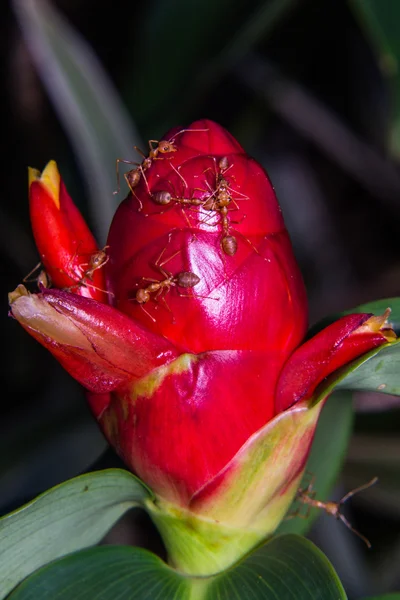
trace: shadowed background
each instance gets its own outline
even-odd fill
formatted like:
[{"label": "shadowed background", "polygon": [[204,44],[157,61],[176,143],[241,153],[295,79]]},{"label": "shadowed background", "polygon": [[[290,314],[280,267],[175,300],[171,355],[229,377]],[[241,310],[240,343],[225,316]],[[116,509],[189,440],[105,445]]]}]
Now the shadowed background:
[{"label": "shadowed background", "polygon": [[[116,0],[100,10],[95,1],[15,1],[4,6],[1,19],[2,139],[0,226],[1,283],[3,308],[1,321],[6,350],[0,365],[3,392],[0,403],[0,510],[3,514],[47,488],[91,467],[107,447],[86,406],[83,391],[40,346],[7,316],[7,295],[39,261],[29,226],[27,196],[27,165],[42,170],[49,159],[55,159],[70,192],[102,244],[114,209],[127,192],[125,182],[116,197],[115,159],[141,160],[133,146],[147,150],[147,139],[160,139],[168,128],[204,117],[219,121],[267,170],[276,190],[308,290],[311,324],[326,315],[378,298],[400,295],[400,254],[396,237],[400,222],[400,99],[399,94],[400,6],[396,0],[220,0],[153,0],[137,5],[126,0]],[[381,484],[353,501],[347,517],[374,545],[370,552],[340,524],[323,515],[310,534],[332,561],[350,597],[399,589],[400,526],[400,416],[397,401],[387,396],[357,393],[354,402],[356,410],[355,426],[342,476],[331,497],[338,497],[377,474]],[[114,528],[107,541],[135,543],[159,549],[156,535],[145,518],[133,512]]]}]

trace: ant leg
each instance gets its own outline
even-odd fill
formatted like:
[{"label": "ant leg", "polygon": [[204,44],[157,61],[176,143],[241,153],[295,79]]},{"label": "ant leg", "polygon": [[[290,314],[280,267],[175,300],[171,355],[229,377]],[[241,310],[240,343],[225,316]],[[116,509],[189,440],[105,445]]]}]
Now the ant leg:
[{"label": "ant leg", "polygon": [[143,151],[137,146],[133,146],[133,147],[137,153],[141,155],[145,160],[147,157]]},{"label": "ant leg", "polygon": [[143,304],[139,304],[140,307],[147,316],[155,323],[156,323],[156,319],[144,308]]},{"label": "ant leg", "polygon": [[179,171],[174,165],[171,161],[170,165],[172,169],[176,172],[179,177],[183,182],[185,187],[184,189],[186,190],[188,189],[188,185],[186,180],[185,179]]},{"label": "ant leg", "polygon": [[24,277],[22,281],[25,283],[32,282],[36,281],[37,279],[37,277],[36,277],[32,279],[28,279],[41,267],[42,263],[40,262],[38,262],[34,268]]},{"label": "ant leg", "polygon": [[[217,301],[221,300],[219,299],[221,298],[214,298],[210,296],[206,296],[194,293],[190,294],[181,293],[178,287],[179,285],[178,283],[176,289],[178,295],[181,297],[192,298],[198,298],[209,299]],[[191,286],[194,287],[194,286],[195,285]]]},{"label": "ant leg", "polygon": [[171,282],[166,290],[162,288],[161,287],[154,298],[154,299],[157,303],[159,298],[162,303],[163,303],[164,307],[171,315],[171,323],[175,325],[175,319],[174,315],[165,298],[165,294],[169,291],[171,285],[175,285],[175,284]]},{"label": "ant leg", "polygon": [[[140,163],[139,163],[132,161],[119,158],[117,158],[116,161],[116,170],[117,188],[118,189],[113,192],[114,196],[120,192],[120,181],[119,164],[121,163],[131,165],[135,165],[139,167],[140,167]],[[126,176],[126,174],[124,174],[124,176],[129,186],[130,187],[131,187],[129,182]]]},{"label": "ant leg", "polygon": [[368,482],[354,489],[349,492],[341,499],[339,503],[340,505],[344,504],[347,500],[360,492],[371,487],[377,483],[378,481],[378,477],[374,477]]},{"label": "ant leg", "polygon": [[371,548],[371,544],[368,539],[359,532],[354,528],[352,526],[342,513],[338,513],[338,518],[343,522],[345,526],[357,536],[366,544],[369,549]]}]

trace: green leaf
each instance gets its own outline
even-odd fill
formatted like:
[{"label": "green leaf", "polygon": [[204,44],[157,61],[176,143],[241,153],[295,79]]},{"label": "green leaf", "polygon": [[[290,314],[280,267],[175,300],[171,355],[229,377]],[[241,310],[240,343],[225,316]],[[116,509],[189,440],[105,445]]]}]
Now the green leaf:
[{"label": "green leaf", "polygon": [[250,554],[235,567],[216,577],[211,585],[205,598],[209,600],[236,600],[339,600],[348,598],[336,573],[326,557],[317,547],[308,540],[299,536],[289,534],[277,537]]},{"label": "green leaf", "polygon": [[[101,239],[105,240],[108,229],[118,201],[113,193],[116,189],[116,158],[138,160],[133,149],[134,144],[140,145],[139,137],[129,116],[110,80],[90,47],[78,32],[72,28],[57,10],[45,0],[13,0],[14,9],[33,61],[68,135],[80,163],[90,196],[94,222]],[[123,181],[122,190],[126,194],[127,189]],[[132,166],[125,168],[121,168],[121,173]]]},{"label": "green leaf", "polygon": [[398,0],[352,0],[350,4],[354,7],[354,11],[367,35],[371,40],[376,52],[379,64],[383,73],[391,84],[393,93],[392,114],[393,121],[390,141],[392,149],[399,157],[400,153],[400,40],[398,26],[400,15],[400,5]]},{"label": "green leaf", "polygon": [[335,372],[322,383],[318,388],[314,397],[316,402],[319,401],[334,390],[372,391],[396,395],[400,395],[400,340],[392,343],[383,345],[366,354],[339,370]]},{"label": "green leaf", "polygon": [[41,569],[26,580],[10,595],[9,600],[74,600],[78,598],[94,600],[198,600],[336,600],[347,599],[344,590],[334,570],[325,556],[309,540],[291,535],[275,538],[250,554],[232,568],[212,577],[188,578],[167,566],[157,557],[142,549],[129,547],[105,546],[79,552],[52,563]]},{"label": "green leaf", "polygon": [[358,306],[350,310],[343,312],[340,316],[357,312],[374,313],[372,314],[378,315],[383,314],[387,308],[391,308],[391,313],[389,319],[391,325],[395,331],[400,333],[400,297],[391,297],[389,298],[375,300]]},{"label": "green leaf", "polygon": [[[313,477],[313,486],[318,500],[325,501],[336,480],[345,460],[347,449],[352,431],[354,414],[352,404],[351,393],[337,392],[330,397],[324,407],[320,416],[310,455],[308,459],[305,474],[299,487],[305,489]],[[293,515],[304,514],[304,510],[300,512],[301,504],[295,500],[287,513],[288,518],[282,522],[276,533],[291,533],[304,534],[308,531],[315,519],[321,513],[316,509],[311,509],[307,518]]]},{"label": "green leaf", "polygon": [[[396,395],[400,395],[400,339],[394,342],[385,344],[367,353],[334,373],[319,386],[314,397],[316,402],[320,401],[325,396],[335,390],[370,391]],[[392,311],[388,322],[399,331],[400,317],[400,298],[389,298],[361,305],[338,315],[334,315],[315,325],[309,335],[314,335],[321,329],[345,314],[361,312],[372,312],[376,314],[382,314],[386,308],[390,307]]]},{"label": "green leaf", "polygon": [[54,487],[23,507],[0,519],[0,599],[5,598],[8,592],[33,571],[52,560],[76,550],[98,543],[114,523],[129,509],[143,504],[144,500],[153,496],[140,480],[128,472],[120,469],[109,469],[80,476]]},{"label": "green leaf", "polygon": [[342,312],[333,314],[326,317],[311,327],[307,337],[310,338],[327,326],[345,315],[356,313],[371,313],[377,315],[383,314],[387,308],[391,309],[389,321],[390,324],[397,334],[400,334],[400,297],[391,297],[389,298],[381,299],[362,304]]}]

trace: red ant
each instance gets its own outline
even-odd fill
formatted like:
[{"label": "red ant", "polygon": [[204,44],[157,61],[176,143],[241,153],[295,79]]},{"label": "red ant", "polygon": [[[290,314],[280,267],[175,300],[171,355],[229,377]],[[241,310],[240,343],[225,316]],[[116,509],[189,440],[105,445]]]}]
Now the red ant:
[{"label": "red ant", "polygon": [[[98,288],[92,283],[93,279],[94,272],[104,266],[108,262],[109,258],[105,250],[109,246],[105,246],[102,250],[98,250],[91,255],[87,264],[86,262],[87,269],[85,269],[80,279],[71,286],[67,288],[63,288],[67,291],[72,291],[78,287],[84,286],[91,287],[99,291],[106,293],[105,290]],[[81,267],[85,266],[85,263],[83,263],[79,266]]]},{"label": "red ant", "polygon": [[[173,197],[171,193],[167,191],[158,191],[152,195],[152,198],[155,203],[163,206],[168,205],[172,202],[180,204],[184,206],[190,205],[191,206],[200,206],[204,205],[204,200],[197,198],[183,198]],[[157,214],[162,214],[161,212]]]},{"label": "red ant", "polygon": [[[342,506],[352,497],[362,491],[371,487],[379,480],[376,476],[370,481],[350,491],[337,502],[331,501],[323,502],[315,499],[316,492],[313,489],[314,478],[306,488],[300,488],[297,493],[297,499],[304,504],[308,505],[309,509],[313,507],[324,510],[326,513],[343,522],[345,526],[361,539],[370,549],[371,545],[369,540],[352,527],[341,511]],[[300,515],[306,518],[309,516],[309,511],[304,515]],[[299,514],[292,516],[300,516]]]},{"label": "red ant", "polygon": [[[176,286],[184,288],[192,288],[200,282],[200,278],[195,273],[188,271],[184,271],[174,275],[162,267],[180,252],[179,251],[161,263],[159,263],[166,249],[164,248],[154,264],[154,267],[158,269],[164,278],[162,281],[143,276],[143,280],[151,283],[148,286],[137,290],[135,297],[136,302],[138,302],[142,309],[151,319],[154,323],[157,320],[142,306],[151,300],[151,295],[155,293],[154,300],[157,300],[163,292],[168,292],[172,286]],[[172,312],[167,303],[164,296],[161,297],[167,310],[172,314]]]},{"label": "red ant", "polygon": [[[217,165],[222,172],[217,174],[216,183],[216,188],[205,202],[203,202],[203,209],[210,211],[215,211],[219,213],[221,217],[221,221],[223,236],[221,240],[221,246],[223,251],[229,256],[234,256],[237,251],[237,238],[230,233],[231,225],[228,214],[230,210],[229,205],[234,204],[237,210],[239,208],[232,196],[232,189],[229,184],[229,181],[224,177],[224,173],[230,168],[227,157],[222,157]],[[249,198],[242,194],[243,200]],[[252,245],[250,241],[245,238],[248,242]],[[235,194],[239,194],[236,190]]]},{"label": "red ant", "polygon": [[229,190],[229,182],[221,176],[218,176],[217,183],[216,196],[211,195],[203,205],[205,210],[218,211],[221,217],[221,222],[223,233],[221,244],[223,251],[229,256],[234,256],[237,251],[237,241],[236,237],[230,234],[230,223],[228,215],[229,209],[229,205],[234,201]]},{"label": "red ant", "polygon": [[[148,192],[149,194],[150,191],[145,173],[151,166],[153,160],[158,158],[159,153],[165,154],[171,152],[175,152],[177,149],[172,141],[162,140],[158,142],[157,140],[149,140],[149,154],[147,157],[136,145],[134,148],[143,158],[142,164],[135,162],[118,158],[116,161],[117,189],[114,193],[115,194],[119,193],[120,189],[119,166],[120,163],[135,165],[137,166],[124,174],[124,177],[132,193],[137,197],[133,189],[139,184],[142,175],[145,181]],[[140,204],[139,210],[142,211],[143,205],[139,198],[137,198]],[[153,148],[153,144],[157,144],[157,146]]]},{"label": "red ant", "polygon": [[[142,164],[135,162],[118,158],[116,161],[117,189],[114,193],[115,194],[119,193],[120,189],[119,166],[120,163],[135,165],[137,166],[135,168],[130,170],[123,175],[132,193],[137,197],[133,189],[139,184],[142,175],[145,181],[148,193],[151,194],[145,174],[145,172],[151,167],[153,160],[161,159],[158,154],[165,154],[178,151],[174,142],[177,136],[186,131],[209,131],[206,129],[191,130],[183,129],[175,134],[171,140],[149,140],[149,153],[147,157],[136,145],[134,148],[143,158]],[[141,211],[143,207],[143,203],[137,198],[140,204],[139,211]],[[153,144],[157,144],[155,148]]]}]

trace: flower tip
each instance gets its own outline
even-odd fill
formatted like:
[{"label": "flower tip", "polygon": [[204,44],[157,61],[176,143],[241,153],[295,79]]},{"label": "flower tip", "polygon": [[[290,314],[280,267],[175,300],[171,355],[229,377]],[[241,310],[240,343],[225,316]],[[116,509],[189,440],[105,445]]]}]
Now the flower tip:
[{"label": "flower tip", "polygon": [[8,299],[10,306],[17,300],[21,297],[24,296],[28,296],[30,295],[28,291],[24,285],[23,284],[19,284],[16,289],[8,294]]},{"label": "flower tip", "polygon": [[60,192],[60,176],[57,164],[53,159],[46,166],[42,173],[36,169],[29,167],[28,170],[28,174],[29,190],[34,182],[40,182],[54,202],[58,209],[60,208],[60,200],[59,196]]},{"label": "flower tip", "polygon": [[31,167],[28,167],[28,185],[30,189],[32,183],[36,181],[40,180],[41,174],[39,170]]},{"label": "flower tip", "polygon": [[396,341],[397,337],[388,320],[392,310],[388,307],[382,315],[372,315],[358,330],[358,332],[363,333],[380,333],[386,338],[387,342],[391,342]]}]

